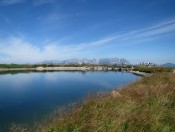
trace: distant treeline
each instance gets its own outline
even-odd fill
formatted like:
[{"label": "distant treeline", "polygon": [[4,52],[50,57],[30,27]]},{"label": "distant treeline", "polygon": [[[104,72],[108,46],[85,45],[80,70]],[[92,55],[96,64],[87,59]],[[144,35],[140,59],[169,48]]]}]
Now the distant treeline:
[{"label": "distant treeline", "polygon": [[130,68],[133,66],[129,65],[116,65],[100,64],[102,65],[96,64],[0,64],[0,68],[29,68],[44,67],[82,67],[84,66],[91,67],[98,66],[109,67],[113,68],[111,67],[117,67]]},{"label": "distant treeline", "polygon": [[23,64],[0,64],[0,68],[24,68],[28,66],[29,65]]},{"label": "distant treeline", "polygon": [[101,65],[93,64],[0,64],[0,68],[28,68],[45,67],[91,67],[93,70],[93,68],[99,66],[104,67],[117,68],[115,67],[120,68],[128,69],[135,68],[132,70],[137,71],[149,73],[166,72],[172,72],[173,70],[173,68],[160,66],[140,66],[124,65],[109,65],[105,64]]}]

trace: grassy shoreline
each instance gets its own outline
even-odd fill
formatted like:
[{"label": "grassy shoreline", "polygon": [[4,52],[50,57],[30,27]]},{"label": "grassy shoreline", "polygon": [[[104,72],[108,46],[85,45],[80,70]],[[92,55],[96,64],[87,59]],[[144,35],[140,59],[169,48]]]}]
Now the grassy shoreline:
[{"label": "grassy shoreline", "polygon": [[139,81],[119,90],[120,96],[113,97],[111,94],[104,95],[100,95],[93,98],[88,99],[84,102],[82,106],[74,109],[72,111],[62,118],[57,120],[53,120],[50,124],[51,129],[49,130],[56,131],[116,131],[174,131],[175,129],[175,75],[171,73],[156,73],[150,77],[146,77]]},{"label": "grassy shoreline", "polygon": [[[96,95],[86,99],[84,101],[82,104],[72,108],[69,112],[63,113],[61,117],[53,114],[52,118],[44,123],[40,123],[33,127],[26,127],[26,131],[47,132],[55,132],[90,131],[158,131],[167,132],[175,130],[175,74],[171,73],[154,73],[151,77],[146,77],[127,86],[116,91],[118,92],[117,96],[113,96],[111,93],[101,94]],[[11,129],[11,131],[16,132],[15,129]]]}]

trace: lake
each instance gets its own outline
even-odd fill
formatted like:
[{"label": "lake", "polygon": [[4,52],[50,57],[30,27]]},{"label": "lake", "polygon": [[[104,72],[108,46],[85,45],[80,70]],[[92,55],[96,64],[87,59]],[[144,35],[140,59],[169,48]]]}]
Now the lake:
[{"label": "lake", "polygon": [[99,71],[101,72],[40,72],[18,73],[14,74],[10,73],[6,74],[0,74],[0,126],[1,128],[8,125],[12,123],[31,123],[36,122],[40,120],[47,115],[57,109],[77,101],[83,98],[89,93],[94,93],[104,91],[108,91],[112,89],[126,85],[134,81],[139,79],[141,77],[125,72],[105,72]]}]

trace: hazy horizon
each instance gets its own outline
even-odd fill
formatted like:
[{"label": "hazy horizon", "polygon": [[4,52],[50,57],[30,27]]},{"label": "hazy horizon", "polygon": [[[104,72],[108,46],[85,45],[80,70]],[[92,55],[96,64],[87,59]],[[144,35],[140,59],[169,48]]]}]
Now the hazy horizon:
[{"label": "hazy horizon", "polygon": [[137,0],[128,1],[114,0],[35,0],[0,0],[0,63],[37,63],[46,60],[62,60],[74,58],[115,58],[113,57],[124,58],[132,64],[138,64],[141,62],[152,62],[158,64],[171,63],[175,63],[175,12],[174,8],[175,2],[174,0],[145,0],[141,1]]}]

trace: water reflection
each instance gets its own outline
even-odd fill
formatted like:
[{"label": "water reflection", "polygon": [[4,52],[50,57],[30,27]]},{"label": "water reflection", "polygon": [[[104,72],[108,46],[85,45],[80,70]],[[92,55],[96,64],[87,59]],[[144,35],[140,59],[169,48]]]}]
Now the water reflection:
[{"label": "water reflection", "polygon": [[89,93],[93,93],[99,91],[105,91],[115,88],[113,87],[118,87],[133,81],[140,77],[133,75],[129,73],[113,72],[29,72],[31,73],[3,74],[0,75],[0,125],[9,124],[13,122],[22,123],[28,123],[35,122],[41,119],[55,109],[55,108],[67,105],[78,100],[82,98]]}]

